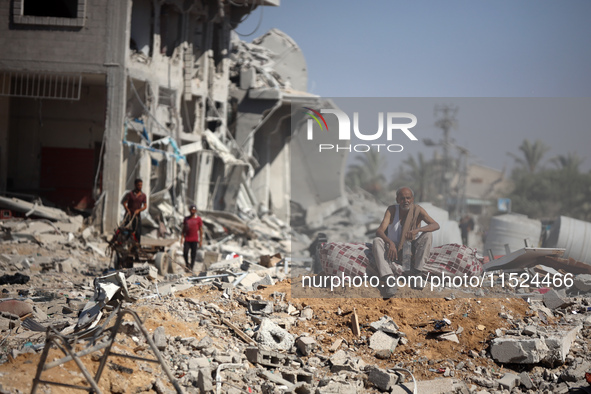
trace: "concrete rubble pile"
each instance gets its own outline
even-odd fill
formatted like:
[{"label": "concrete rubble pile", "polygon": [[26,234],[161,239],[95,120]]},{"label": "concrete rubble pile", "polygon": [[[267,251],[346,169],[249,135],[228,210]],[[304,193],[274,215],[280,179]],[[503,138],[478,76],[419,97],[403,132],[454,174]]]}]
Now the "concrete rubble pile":
[{"label": "concrete rubble pile", "polygon": [[[419,393],[560,393],[588,387],[584,374],[591,369],[591,343],[591,299],[584,296],[568,297],[564,290],[528,295],[523,313],[499,305],[495,299],[470,300],[471,310],[491,302],[501,324],[487,331],[479,325],[470,328],[456,313],[424,324],[411,325],[390,309],[393,314],[361,321],[360,336],[351,335],[348,322],[353,314],[347,301],[337,308],[320,300],[310,306],[289,298],[285,267],[279,257],[261,260],[279,262],[276,266],[268,267],[247,261],[243,256],[203,263],[203,276],[176,274],[158,275],[153,266],[144,265],[118,272],[104,272],[110,261],[86,244],[102,245],[94,235],[78,231],[48,247],[37,239],[17,235],[40,230],[42,221],[3,222],[2,228],[7,239],[1,244],[0,264],[7,275],[29,277],[2,286],[5,299],[0,305],[0,328],[3,339],[2,363],[7,369],[20,364],[25,357],[39,355],[45,340],[44,327],[51,326],[66,334],[73,333],[77,326],[90,325],[110,315],[104,307],[111,298],[120,298],[124,305],[142,312],[156,345],[167,361],[175,377],[186,392],[214,392],[219,381],[222,392],[311,393],[412,392],[416,385]],[[106,391],[117,392],[152,390],[159,392],[173,392],[159,368],[138,361],[133,367],[119,366]],[[125,329],[118,341],[142,354],[147,347],[133,323],[125,323]],[[143,387],[132,387],[128,381],[129,369],[153,376]],[[453,346],[443,358],[428,357],[427,347],[436,346]],[[0,365],[0,379],[4,392],[17,392],[4,371]],[[464,301],[449,296],[436,304],[461,305]],[[473,334],[482,340],[477,347],[463,346]],[[374,300],[379,310],[389,310],[386,301]],[[101,314],[85,313],[99,303]],[[101,288],[108,298],[96,297]],[[30,382],[34,375],[21,377]]]}]

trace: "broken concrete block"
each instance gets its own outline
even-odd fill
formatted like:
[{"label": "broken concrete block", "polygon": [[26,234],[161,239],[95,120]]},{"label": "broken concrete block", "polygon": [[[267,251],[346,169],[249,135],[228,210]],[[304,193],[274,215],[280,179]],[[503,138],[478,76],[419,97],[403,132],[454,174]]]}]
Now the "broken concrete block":
[{"label": "broken concrete block", "polygon": [[284,354],[274,351],[260,349],[256,347],[250,347],[245,350],[245,354],[248,360],[249,361],[254,364],[258,364],[274,368],[284,365],[289,361],[289,358]]},{"label": "broken concrete block", "polygon": [[351,359],[344,350],[339,350],[332,356],[331,356],[329,360],[331,364],[331,372],[336,373],[343,371],[349,371],[356,372],[358,369],[355,362]]},{"label": "broken concrete block", "polygon": [[585,378],[585,373],[591,369],[591,363],[587,362],[588,361],[583,361],[582,363],[572,366],[562,372],[561,379],[567,382],[575,382],[581,380]]},{"label": "broken concrete block", "polygon": [[166,337],[165,332],[165,328],[162,326],[160,326],[154,331],[153,336],[153,340],[156,347],[161,351],[165,349],[167,345]]},{"label": "broken concrete block", "polygon": [[193,358],[189,360],[189,370],[194,371],[195,371],[202,368],[208,368],[212,365],[207,357],[193,357]]},{"label": "broken concrete block", "polygon": [[312,308],[306,307],[300,313],[300,317],[305,319],[310,320],[313,318],[314,314],[314,312]]},{"label": "broken concrete block", "polygon": [[591,275],[587,274],[580,274],[575,276],[573,284],[574,284],[574,287],[582,292],[587,292],[591,291]]},{"label": "broken concrete block", "polygon": [[529,325],[525,327],[522,334],[532,336],[537,334],[537,327],[534,325]]},{"label": "broken concrete block", "polygon": [[389,373],[383,369],[375,368],[369,374],[368,378],[376,387],[382,391],[390,391],[398,381],[398,376],[394,374]]},{"label": "broken concrete block", "polygon": [[447,333],[444,333],[438,336],[437,338],[441,340],[447,340],[452,342],[459,343],[459,340],[456,334],[457,333],[451,332]]},{"label": "broken concrete block", "polygon": [[261,280],[261,277],[257,274],[253,272],[246,274],[246,276],[239,282],[238,286],[243,288],[247,291],[252,291],[253,289],[253,285]]},{"label": "broken concrete block", "polygon": [[497,380],[499,384],[501,387],[510,391],[515,387],[519,385],[520,383],[520,377],[517,375],[509,373],[506,373],[501,379]]},{"label": "broken concrete block", "polygon": [[302,382],[309,384],[312,384],[314,375],[312,373],[306,372],[300,369],[296,370],[291,370],[281,369],[280,372],[283,378],[293,384],[296,384]]},{"label": "broken concrete block", "polygon": [[549,350],[544,340],[536,338],[522,338],[503,337],[499,338],[496,338],[491,341],[490,351],[493,359],[498,362],[504,363],[535,364],[544,359],[548,354]]},{"label": "broken concrete block", "polygon": [[563,364],[578,333],[581,330],[582,326],[578,326],[566,331],[562,331],[551,333],[545,338],[545,343],[549,350],[549,351],[542,361],[553,366]]},{"label": "broken concrete block", "polygon": [[[456,393],[454,386],[454,378],[445,378],[441,379],[436,379],[424,381],[417,381],[417,392],[421,394],[445,394]],[[397,385],[394,386],[390,394],[405,394],[412,393],[414,388],[413,381]]]},{"label": "broken concrete block", "polygon": [[158,278],[158,269],[154,266],[149,266],[147,275],[146,275],[148,279],[157,280]]},{"label": "broken concrete block", "polygon": [[258,333],[258,342],[272,350],[282,349],[283,350],[290,350],[294,343],[294,336],[280,327],[268,318],[264,318],[261,323]]},{"label": "broken concrete block", "polygon": [[251,300],[250,299],[248,308],[250,313],[253,314],[269,314],[273,313],[274,309],[273,308],[273,302],[267,301],[255,300]]},{"label": "broken concrete block", "polygon": [[532,389],[534,386],[533,382],[531,378],[527,372],[522,372],[519,376],[521,385],[527,389]]},{"label": "broken concrete block", "polygon": [[211,371],[209,368],[203,368],[199,370],[199,373],[197,383],[198,388],[199,388],[201,393],[206,393],[212,391],[213,391],[214,388],[212,380]]},{"label": "broken concrete block", "polygon": [[565,297],[555,290],[550,290],[544,294],[543,299],[544,305],[551,310],[560,309],[572,304]]},{"label": "broken concrete block", "polygon": [[260,280],[252,284],[252,287],[255,291],[259,289],[259,286],[273,286],[275,283],[271,276],[267,274],[265,274]]},{"label": "broken concrete block", "polygon": [[397,345],[398,345],[399,339],[391,336],[382,331],[378,331],[370,337],[370,343],[369,347],[374,350],[377,351],[383,350],[394,351]]},{"label": "broken concrete block", "polygon": [[318,345],[318,344],[313,338],[305,336],[304,336],[297,338],[296,345],[297,347],[304,356],[308,356],[309,355],[315,350]]},{"label": "broken concrete block", "polygon": [[394,334],[398,333],[399,328],[392,318],[388,316],[384,316],[378,321],[374,322],[370,324],[370,327],[375,331],[382,331],[388,333]]},{"label": "broken concrete block", "polygon": [[0,303],[0,312],[7,312],[20,317],[33,313],[33,307],[28,303],[22,301],[14,300],[7,300],[9,301],[4,301]]},{"label": "broken concrete block", "polygon": [[206,336],[200,340],[195,346],[196,349],[200,350],[204,349],[213,345],[213,340],[208,336]]},{"label": "broken concrete block", "polygon": [[361,392],[356,386],[351,383],[338,382],[331,380],[327,385],[317,388],[315,394],[357,394]]}]

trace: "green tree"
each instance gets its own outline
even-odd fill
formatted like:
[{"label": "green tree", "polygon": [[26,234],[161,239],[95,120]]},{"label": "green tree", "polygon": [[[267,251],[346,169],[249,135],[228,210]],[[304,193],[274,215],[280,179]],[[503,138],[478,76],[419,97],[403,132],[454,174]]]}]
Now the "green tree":
[{"label": "green tree", "polygon": [[518,148],[522,153],[524,157],[520,157],[512,153],[508,154],[513,157],[517,163],[521,164],[521,166],[527,169],[531,174],[535,173],[543,157],[547,152],[550,148],[541,141],[539,140],[535,141],[533,144],[526,138]]},{"label": "green tree", "polygon": [[384,157],[376,151],[369,151],[355,157],[356,164],[351,165],[347,173],[345,181],[347,185],[352,188],[361,188],[377,196],[383,193],[385,189],[386,178],[382,172],[386,166]]},{"label": "green tree", "polygon": [[551,158],[551,162],[555,164],[558,169],[565,170],[569,172],[578,172],[580,166],[584,160],[583,158],[579,157],[577,153],[570,152],[566,155],[559,155],[552,159]]}]

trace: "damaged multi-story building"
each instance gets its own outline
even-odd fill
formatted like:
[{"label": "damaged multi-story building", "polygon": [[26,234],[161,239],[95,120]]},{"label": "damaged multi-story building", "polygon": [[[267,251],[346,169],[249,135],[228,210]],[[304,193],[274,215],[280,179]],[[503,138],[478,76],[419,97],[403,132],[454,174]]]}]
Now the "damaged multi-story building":
[{"label": "damaged multi-story building", "polygon": [[[291,138],[290,110],[293,103],[317,105],[319,98],[307,92],[307,69],[302,51],[290,37],[278,30],[272,30],[250,44],[240,41],[233,29],[259,7],[279,6],[279,0],[0,0],[0,187],[0,192],[9,196],[40,196],[61,207],[94,208],[95,217],[103,232],[110,232],[121,220],[121,200],[136,178],[143,178],[151,213],[143,222],[155,226],[183,213],[187,204],[194,203],[202,211],[227,211],[247,218],[270,212],[285,222],[290,216],[291,166],[301,167],[304,178],[310,163],[299,165],[290,152]],[[341,175],[322,182],[308,182],[300,191],[300,205],[321,207],[343,198],[343,183]],[[324,170],[341,174],[345,158],[339,155],[333,163],[323,165]]]}]

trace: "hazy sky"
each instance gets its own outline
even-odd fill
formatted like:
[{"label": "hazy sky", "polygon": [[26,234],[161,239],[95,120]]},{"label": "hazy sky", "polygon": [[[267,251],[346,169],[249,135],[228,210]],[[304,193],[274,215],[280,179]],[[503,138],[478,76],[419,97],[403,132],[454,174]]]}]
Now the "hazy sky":
[{"label": "hazy sky", "polygon": [[[240,37],[248,42],[272,28],[278,28],[292,37],[301,48],[307,61],[309,82],[308,92],[328,97],[591,97],[591,1],[507,0],[434,0],[426,1],[372,0],[367,2],[327,0],[282,0],[280,7],[259,7],[236,31],[242,34],[251,33],[261,23],[255,34]],[[546,158],[574,151],[584,158],[583,169],[591,169],[591,159],[586,152],[591,144],[590,99],[542,102],[536,100],[495,102],[507,113],[514,103],[531,111],[514,112],[507,122],[502,121],[503,113],[488,112],[482,117],[486,102],[479,100],[461,101],[458,115],[459,127],[453,133],[459,144],[468,147],[475,156],[474,160],[499,169],[512,163],[506,152],[518,152],[517,147],[524,138],[540,139],[553,147]],[[565,107],[556,111],[556,121],[541,127],[531,120],[537,117],[550,119],[548,112],[557,105]],[[439,133],[431,123],[419,124],[431,139]],[[429,158],[434,148],[417,147]],[[392,164],[405,158],[399,155]],[[435,101],[445,103],[451,100],[440,99]]]}]

